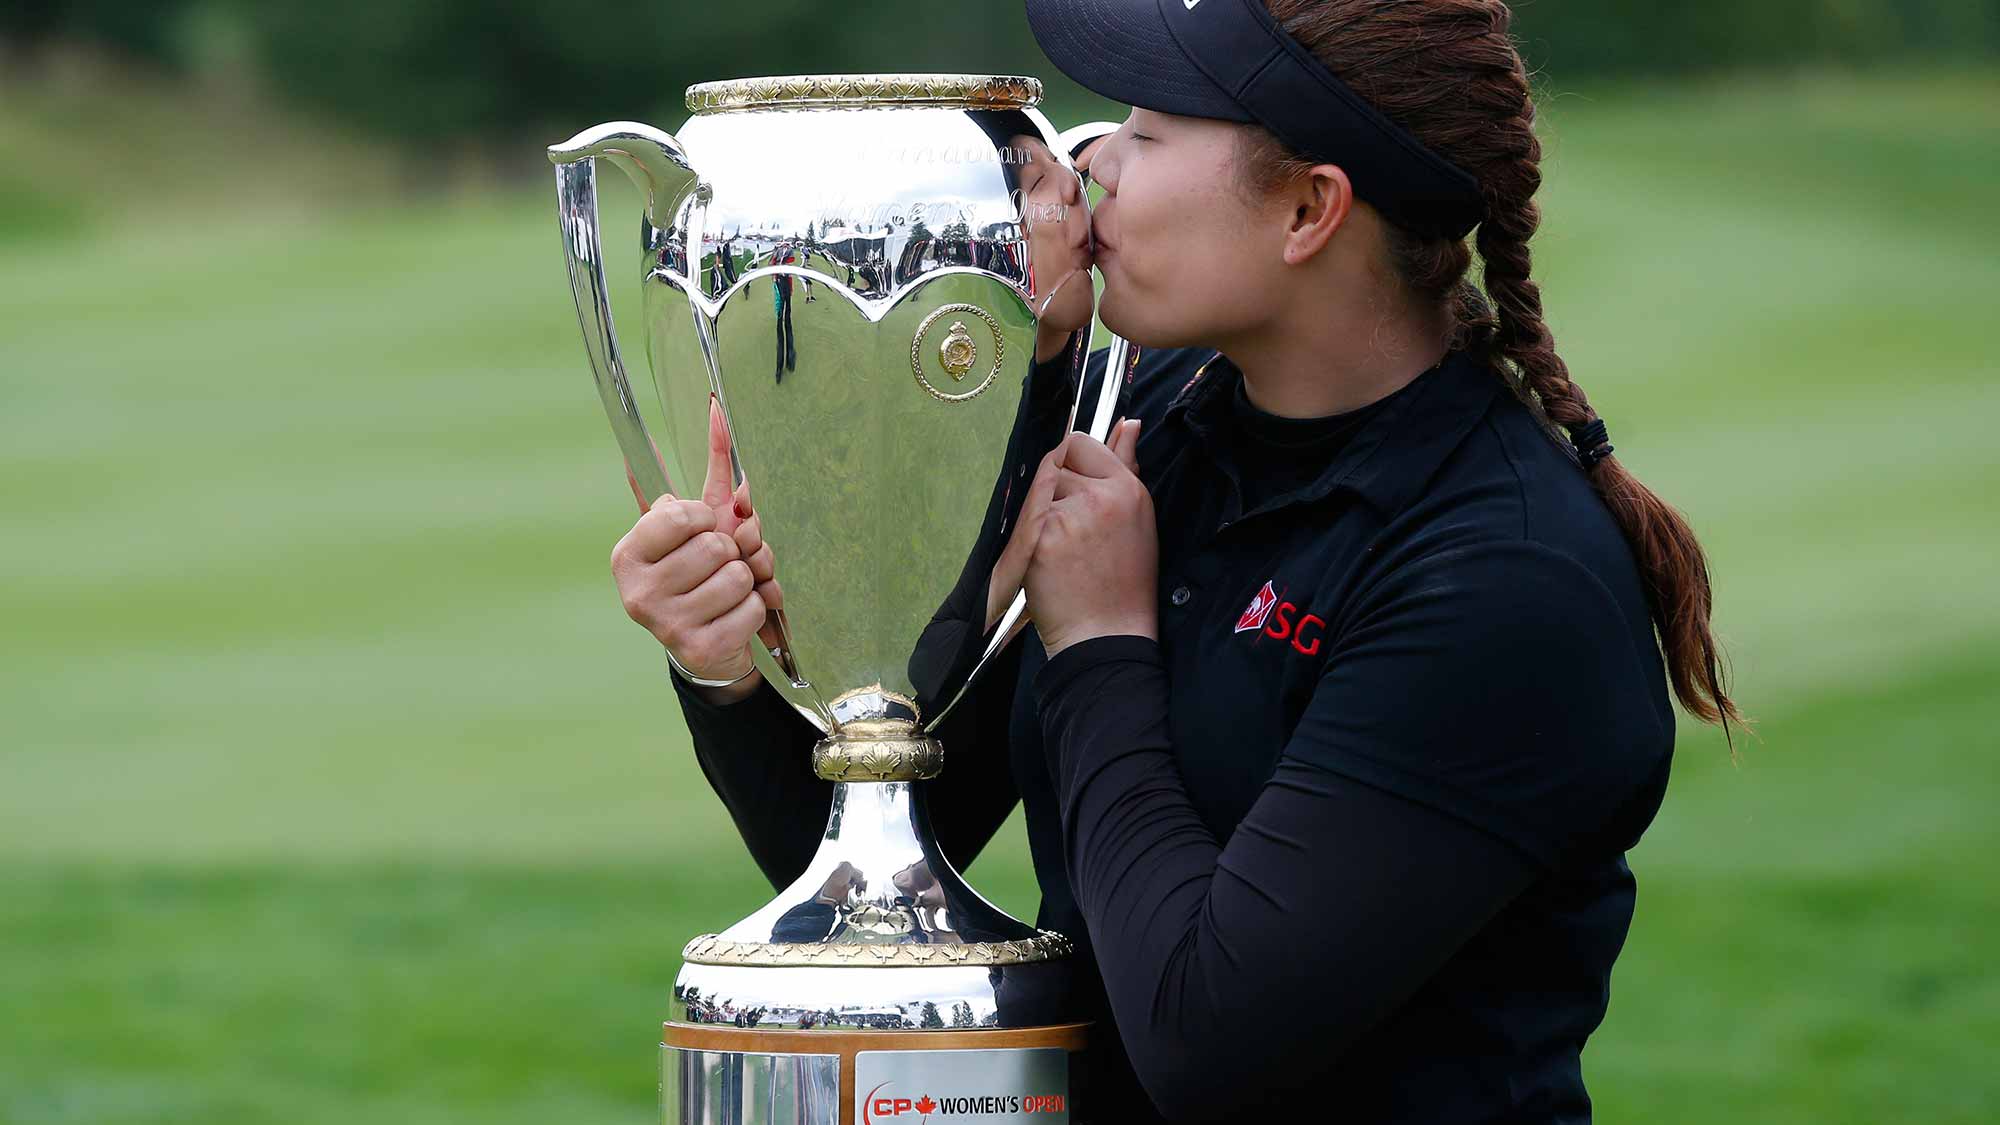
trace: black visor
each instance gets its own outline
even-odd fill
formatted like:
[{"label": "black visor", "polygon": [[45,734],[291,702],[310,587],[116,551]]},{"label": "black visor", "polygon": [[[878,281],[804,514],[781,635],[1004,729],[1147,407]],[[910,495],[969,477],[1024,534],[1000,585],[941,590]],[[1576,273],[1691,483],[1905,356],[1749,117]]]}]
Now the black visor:
[{"label": "black visor", "polygon": [[1364,101],[1278,26],[1260,0],[1025,0],[1031,30],[1055,66],[1085,88],[1119,102],[1169,114],[1261,124],[1299,155],[1342,166],[1359,195],[1395,224],[1420,233],[1453,238],[1464,238],[1483,218],[1484,204],[1476,179],[1438,155]]}]

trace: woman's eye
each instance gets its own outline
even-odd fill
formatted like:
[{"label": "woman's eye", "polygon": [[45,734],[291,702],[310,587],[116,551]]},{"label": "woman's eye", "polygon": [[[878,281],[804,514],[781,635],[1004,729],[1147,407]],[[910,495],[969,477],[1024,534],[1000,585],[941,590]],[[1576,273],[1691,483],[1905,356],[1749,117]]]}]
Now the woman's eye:
[{"label": "woman's eye", "polygon": [[1145,141],[1149,141],[1154,138],[1134,132],[1130,135],[1134,140]]}]

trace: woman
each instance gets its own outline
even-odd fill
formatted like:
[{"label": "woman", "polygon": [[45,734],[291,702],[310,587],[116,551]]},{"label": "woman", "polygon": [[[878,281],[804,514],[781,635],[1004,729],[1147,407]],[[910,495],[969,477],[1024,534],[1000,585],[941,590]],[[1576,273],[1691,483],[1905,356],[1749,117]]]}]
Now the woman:
[{"label": "woman", "polygon": [[[1008,518],[1012,532],[986,596],[986,624],[1024,582],[1035,625],[983,685],[931,800],[951,859],[964,866],[1019,799],[1044,899],[1038,923],[1080,939],[1074,1006],[1100,1023],[1088,1081],[1102,1120],[1588,1121],[1579,1053],[1605,1012],[1610,971],[1630,923],[1635,885],[1624,858],[1660,807],[1675,729],[1667,687],[1701,720],[1740,721],[1720,675],[1703,553],[1685,522],[1613,460],[1606,430],[1556,353],[1529,268],[1540,174],[1529,87],[1501,2],[1472,0],[1028,0],[1031,26],[1056,65],[1084,85],[1135,107],[1090,165],[1106,196],[1092,217],[1106,325],[1150,349],[1132,377],[1129,414],[1106,444],[1071,436],[1044,460]],[[748,669],[746,643],[781,595],[752,510],[723,489],[708,500],[659,504],[621,543],[613,562],[628,607],[707,688],[675,679],[703,767],[774,883],[786,881],[809,857],[819,821],[771,814],[825,797],[797,765],[803,726]],[[1052,317],[1037,359],[1057,363],[1064,325]],[[1007,730],[1005,751],[976,741],[987,726]],[[1468,282],[1471,235],[1484,289]]]}]

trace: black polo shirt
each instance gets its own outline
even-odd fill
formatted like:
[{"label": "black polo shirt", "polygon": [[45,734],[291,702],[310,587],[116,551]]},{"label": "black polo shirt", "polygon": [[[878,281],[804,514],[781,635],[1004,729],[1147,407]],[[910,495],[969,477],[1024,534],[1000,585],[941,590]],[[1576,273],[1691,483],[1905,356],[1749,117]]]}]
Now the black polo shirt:
[{"label": "black polo shirt", "polygon": [[[1096,1120],[1224,1120],[1252,1112],[1362,1121],[1588,1121],[1579,1051],[1604,1014],[1610,970],[1630,922],[1634,883],[1623,858],[1657,811],[1669,770],[1674,722],[1640,577],[1619,531],[1573,459],[1480,360],[1456,354],[1375,407],[1315,472],[1245,508],[1232,404],[1241,376],[1211,350],[1145,352],[1128,382],[1124,408],[1145,420],[1138,456],[1160,523],[1159,641],[1115,636],[1079,643],[1048,663],[1030,632],[946,724],[947,773],[927,786],[941,845],[963,867],[1020,799],[1043,900],[1037,923],[1079,939],[1071,1009],[1101,1024],[1084,1085]],[[702,766],[774,884],[784,883],[809,860],[827,790],[800,767],[812,731],[767,690],[734,707],[712,708],[680,692]],[[1016,435],[1039,430],[1066,392],[1045,364]],[[1037,440],[1018,440],[993,513],[1002,532]],[[968,580],[939,619],[962,647],[984,587]]]}]

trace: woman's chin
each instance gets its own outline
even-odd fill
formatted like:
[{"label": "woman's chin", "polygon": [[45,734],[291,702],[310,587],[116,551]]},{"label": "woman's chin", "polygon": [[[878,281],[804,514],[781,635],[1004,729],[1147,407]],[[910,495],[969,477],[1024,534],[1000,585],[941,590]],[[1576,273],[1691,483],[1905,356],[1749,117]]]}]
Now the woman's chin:
[{"label": "woman's chin", "polygon": [[1125,302],[1121,300],[1114,282],[1107,277],[1097,308],[1098,318],[1106,329],[1127,341],[1143,347],[1157,347],[1157,326],[1149,326],[1144,319],[1131,316]]},{"label": "woman's chin", "polygon": [[[1147,348],[1162,349],[1212,346],[1213,339],[1197,320],[1203,310],[1188,305],[1184,299],[1179,307],[1163,307],[1160,302],[1139,297],[1112,275],[1107,273],[1097,307],[1098,318],[1106,329],[1132,344]],[[1169,292],[1171,296],[1181,297],[1185,295]]]}]

